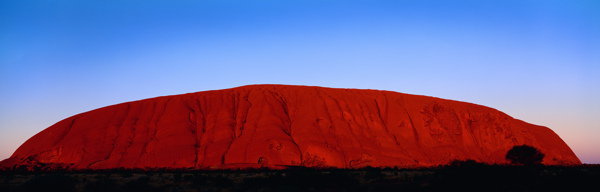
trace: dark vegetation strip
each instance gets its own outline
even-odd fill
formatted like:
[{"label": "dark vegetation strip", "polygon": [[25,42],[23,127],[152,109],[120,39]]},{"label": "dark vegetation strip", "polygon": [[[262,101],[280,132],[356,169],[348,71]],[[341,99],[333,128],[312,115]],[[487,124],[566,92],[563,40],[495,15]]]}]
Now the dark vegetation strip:
[{"label": "dark vegetation strip", "polygon": [[0,191],[158,191],[460,191],[585,191],[591,189],[598,189],[597,184],[600,179],[600,165],[560,166],[547,166],[537,165],[523,166],[489,165],[466,161],[456,161],[449,165],[425,168],[404,169],[388,168],[334,169],[329,168],[317,169],[294,167],[282,170],[257,169],[235,170],[210,170],[158,169],[149,170],[135,169],[88,170],[69,171],[65,170],[43,171],[0,171]]}]

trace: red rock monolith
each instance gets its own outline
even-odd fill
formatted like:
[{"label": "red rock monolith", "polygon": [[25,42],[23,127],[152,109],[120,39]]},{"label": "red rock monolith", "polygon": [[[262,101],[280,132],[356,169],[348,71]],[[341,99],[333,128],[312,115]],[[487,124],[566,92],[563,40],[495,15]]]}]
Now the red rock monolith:
[{"label": "red rock monolith", "polygon": [[550,129],[517,120],[495,109],[474,104],[431,97],[376,90],[343,89],[303,86],[273,85],[251,85],[229,89],[200,92],[154,98],[112,105],[72,116],[57,123],[35,135],[18,148],[12,156],[0,163],[1,168],[15,168],[21,166],[42,166],[75,169],[154,168],[174,168],[213,169],[257,167],[283,167],[288,166],[358,168],[367,166],[378,167],[416,167],[442,165],[454,160],[472,159],[484,163],[506,163],[505,153],[514,146],[526,144],[540,149],[545,155],[543,163],[547,165],[570,165],[582,164],[566,143]]}]

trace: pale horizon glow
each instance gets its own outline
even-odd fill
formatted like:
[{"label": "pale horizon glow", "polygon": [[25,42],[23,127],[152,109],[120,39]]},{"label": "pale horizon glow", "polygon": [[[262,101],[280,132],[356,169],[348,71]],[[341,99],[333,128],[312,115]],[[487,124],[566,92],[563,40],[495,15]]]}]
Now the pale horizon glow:
[{"label": "pale horizon glow", "polygon": [[476,1],[462,0],[450,1],[374,0],[301,0],[277,1],[273,0],[167,1],[86,1],[60,0],[44,2],[7,0],[0,2],[0,138],[0,160],[7,158],[27,139],[62,119],[108,105],[160,96],[229,88],[253,84],[280,84],[385,90],[468,102],[495,108],[517,119],[552,129],[570,146],[583,163],[600,164],[600,79],[600,2],[592,0],[571,1],[565,0],[504,0]]}]

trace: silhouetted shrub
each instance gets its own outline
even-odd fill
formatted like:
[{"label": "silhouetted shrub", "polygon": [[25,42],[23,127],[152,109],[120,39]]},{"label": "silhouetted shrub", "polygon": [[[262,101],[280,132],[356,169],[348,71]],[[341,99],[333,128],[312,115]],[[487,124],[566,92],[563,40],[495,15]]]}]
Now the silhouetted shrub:
[{"label": "silhouetted shrub", "polygon": [[507,152],[505,158],[513,164],[518,165],[537,165],[541,164],[542,161],[545,156],[544,154],[540,152],[537,148],[530,146],[526,145],[522,145],[520,146],[515,146]]},{"label": "silhouetted shrub", "polygon": [[473,167],[485,165],[486,164],[481,163],[471,159],[464,160],[460,160],[457,159],[453,160],[448,164],[448,166],[453,167]]}]

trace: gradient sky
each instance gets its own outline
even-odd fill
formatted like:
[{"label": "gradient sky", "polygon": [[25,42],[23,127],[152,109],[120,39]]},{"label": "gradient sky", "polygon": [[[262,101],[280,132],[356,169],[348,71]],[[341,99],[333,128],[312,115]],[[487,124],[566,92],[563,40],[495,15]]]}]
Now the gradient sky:
[{"label": "gradient sky", "polygon": [[475,103],[498,109],[517,119],[551,128],[569,145],[584,163],[600,163],[600,3],[596,0],[405,0],[363,0],[235,0],[193,1],[104,0],[99,1],[59,0],[48,1],[4,0],[0,2],[0,159],[8,158],[22,143],[38,132],[67,117],[104,106],[152,97],[235,87],[250,84],[282,84],[309,85],[342,88],[376,89],[431,96]]}]

